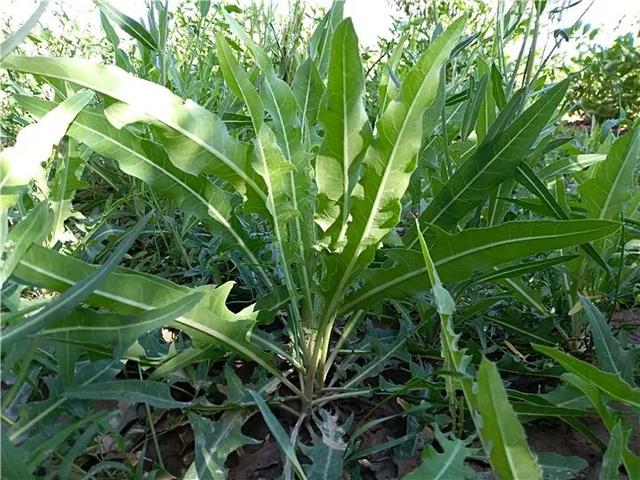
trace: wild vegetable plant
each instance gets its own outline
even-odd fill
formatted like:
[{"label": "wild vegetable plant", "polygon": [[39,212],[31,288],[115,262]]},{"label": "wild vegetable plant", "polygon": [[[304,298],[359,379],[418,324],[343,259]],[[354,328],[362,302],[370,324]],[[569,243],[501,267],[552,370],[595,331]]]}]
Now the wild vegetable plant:
[{"label": "wild vegetable plant", "polygon": [[[497,449],[501,418],[491,405],[509,406],[495,366],[484,360],[478,371],[479,396],[472,392],[470,358],[458,350],[441,282],[453,285],[459,298],[474,284],[501,280],[527,298],[527,290],[515,277],[574,259],[574,254],[530,259],[543,252],[580,248],[585,266],[608,269],[599,247],[620,229],[619,219],[609,213],[576,220],[562,208],[533,170],[544,154],[556,148],[551,130],[570,80],[551,85],[538,82],[508,95],[498,69],[479,61],[477,83],[468,90],[462,122],[447,117],[447,108],[457,103],[447,72],[448,62],[470,44],[462,16],[436,37],[400,80],[390,67],[380,83],[378,111],[365,110],[366,77],[352,21],[342,18],[342,2],[336,2],[318,25],[290,83],[282,79],[268,54],[228,12],[225,19],[233,39],[218,33],[215,46],[221,79],[234,98],[228,111],[215,112],[166,88],[170,68],[139,78],[116,66],[69,58],[9,56],[0,64],[9,71],[28,73],[65,87],[68,97],[62,102],[21,95],[14,98],[40,122],[24,129],[15,146],[1,153],[3,215],[28,198],[35,207],[9,231],[1,279],[62,293],[42,308],[11,312],[1,345],[14,366],[20,358],[22,341],[55,343],[57,361],[66,367],[60,398],[44,407],[47,416],[74,399],[139,399],[158,408],[198,409],[198,401],[174,401],[163,379],[170,373],[202,361],[231,355],[252,361],[274,379],[246,395],[231,387],[227,397],[233,403],[249,402],[259,409],[296,475],[310,478],[328,452],[317,453],[297,440],[303,423],[312,420],[324,432],[336,433],[339,427],[323,407],[336,399],[371,395],[368,383],[425,323],[405,322],[406,331],[386,354],[351,368],[342,365],[341,349],[361,322],[381,305],[433,295],[442,323],[443,356],[446,369],[456,374],[444,379],[449,400],[455,408],[457,390],[461,388],[475,422],[498,422],[497,430],[477,428],[493,467],[507,478],[517,470],[508,448]],[[124,173],[142,181],[156,197],[165,198],[221,242],[227,260],[235,265],[257,301],[234,313],[226,305],[233,283],[188,288],[163,278],[115,266],[144,226],[144,221],[131,231],[103,265],[95,266],[43,244],[55,229],[55,198],[43,188],[30,196],[30,181],[42,173],[39,166],[66,130],[67,137],[95,157],[112,159]],[[171,326],[189,338],[184,347],[153,362],[141,354],[136,341],[150,330]],[[518,182],[535,194],[556,219],[515,219],[507,215],[507,200]],[[503,418],[528,461],[520,466],[539,477],[540,470],[526,444],[514,412]],[[140,42],[146,40],[160,66],[171,57],[157,46],[159,38],[111,12]],[[128,358],[144,362],[150,379],[115,380],[120,360]],[[291,396],[298,402],[293,410],[299,419],[291,434],[285,431],[271,411],[272,405],[286,406]],[[221,421],[235,434],[232,450],[251,441],[238,433],[247,416],[224,414]],[[9,441],[16,443],[37,424],[37,416],[23,416],[9,431]],[[223,468],[226,456],[206,461],[206,451],[197,453],[193,469]],[[209,420],[190,414],[197,438],[208,438]],[[611,162],[614,173],[633,169],[633,149],[630,163]],[[284,324],[284,334],[269,334],[267,325],[277,320]],[[358,457],[344,446],[339,452],[340,462]],[[585,182],[584,201],[600,204]],[[31,171],[20,171],[17,158],[30,160]],[[296,456],[299,447],[312,462],[303,466]],[[237,124],[222,120],[229,112],[245,120]],[[47,142],[35,143],[27,133],[46,135]],[[114,360],[98,371],[95,358]],[[637,129],[622,143],[636,145]],[[323,439],[322,448],[342,442],[341,434],[332,443]],[[251,62],[238,61],[240,47]],[[610,212],[620,209],[617,195]]]}]

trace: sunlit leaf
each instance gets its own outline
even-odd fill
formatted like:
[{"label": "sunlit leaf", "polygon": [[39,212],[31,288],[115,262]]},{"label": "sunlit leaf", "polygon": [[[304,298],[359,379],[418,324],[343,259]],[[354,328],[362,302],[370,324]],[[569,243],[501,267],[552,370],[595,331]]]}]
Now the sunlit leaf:
[{"label": "sunlit leaf", "polygon": [[20,193],[24,190],[30,181],[43,173],[42,164],[47,161],[52,152],[52,148],[62,139],[69,125],[80,111],[95,97],[92,92],[83,90],[69,98],[41,118],[39,122],[28,126],[22,129],[17,136],[15,145],[4,149],[0,153],[0,208],[7,208],[16,202]]}]

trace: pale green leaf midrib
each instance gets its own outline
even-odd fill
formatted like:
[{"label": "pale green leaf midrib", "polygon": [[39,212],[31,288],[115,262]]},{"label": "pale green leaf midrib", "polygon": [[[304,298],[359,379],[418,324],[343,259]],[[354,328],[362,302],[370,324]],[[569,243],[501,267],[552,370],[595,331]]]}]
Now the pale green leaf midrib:
[{"label": "pale green leaf midrib", "polygon": [[[539,114],[532,117],[507,143],[497,154],[492,157],[490,161],[486,162],[470,181],[465,182],[465,187],[458,192],[446,205],[441,208],[435,218],[430,221],[430,223],[435,223],[460,196],[467,191],[467,190],[488,168],[492,166],[494,162],[498,160],[501,155],[517,140],[519,140],[520,136],[534,121],[538,119]],[[538,112],[544,109],[555,97],[549,97],[549,100],[539,108]],[[416,244],[417,239],[414,239],[409,246],[410,249]]]},{"label": "pale green leaf midrib", "polygon": [[[483,250],[507,244],[533,240],[543,240],[549,238],[568,237],[576,235],[581,235],[597,231],[602,229],[598,228],[597,229],[583,230],[576,233],[572,232],[542,236],[519,237],[514,239],[509,239],[462,251],[456,254],[434,261],[436,267]],[[405,274],[390,281],[368,290],[366,294],[356,298],[350,303],[342,307],[341,312],[371,296],[385,290],[391,286],[398,284],[413,277],[426,273],[428,268],[422,267]]]},{"label": "pale green leaf midrib", "polygon": [[[199,332],[217,339],[230,346],[253,360],[271,372],[274,372],[275,368],[262,359],[241,343],[226,335],[201,324],[197,321],[184,316],[179,316],[176,321]],[[98,288],[93,290],[93,294],[115,301],[119,303],[144,310],[152,310],[157,308],[151,305],[133,300],[133,299],[102,290]],[[42,268],[27,261],[21,259],[20,264],[36,272],[63,283],[69,286],[75,285],[74,281],[50,271]]]},{"label": "pale green leaf midrib", "polygon": [[[625,169],[624,167],[629,159],[632,159],[633,153],[638,145],[640,145],[640,133],[631,131],[632,136],[633,135],[625,153],[625,159],[622,163],[621,169],[619,168],[612,186],[609,190],[605,201],[602,207],[598,218],[602,220],[606,217],[609,209],[609,205],[611,202],[614,194],[617,190],[620,180]],[[639,129],[640,127],[635,127]]]},{"label": "pale green leaf midrib", "polygon": [[[518,479],[517,475],[518,469],[516,468],[515,461],[510,454],[510,447],[506,444],[505,440],[508,436],[505,434],[503,422],[501,421],[502,415],[496,408],[498,401],[506,399],[497,399],[498,393],[493,391],[489,383],[491,379],[487,378],[487,383],[486,387],[491,399],[488,403],[497,427],[496,431],[499,435],[502,446],[503,456],[506,460],[509,467],[510,473],[514,474],[511,478]],[[493,451],[498,450],[494,444]]]},{"label": "pale green leaf midrib", "polygon": [[443,466],[434,478],[433,480],[438,480],[442,479],[455,459],[455,458],[462,448],[462,442],[456,442],[454,449]]},{"label": "pale green leaf midrib", "polygon": [[[349,150],[349,131],[347,111],[346,84],[346,64],[345,54],[346,50],[344,42],[341,49],[341,78],[342,88],[341,92],[342,102],[343,124],[343,173],[342,226],[339,233],[341,237],[346,234],[346,228],[349,211],[349,202],[350,198],[349,191],[349,161],[350,157]],[[340,242],[340,238],[337,240]]]}]

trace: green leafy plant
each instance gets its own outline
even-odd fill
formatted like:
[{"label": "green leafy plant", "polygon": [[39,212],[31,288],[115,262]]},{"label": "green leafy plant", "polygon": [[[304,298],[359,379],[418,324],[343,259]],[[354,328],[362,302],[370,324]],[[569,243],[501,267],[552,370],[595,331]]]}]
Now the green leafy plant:
[{"label": "green leafy plant", "polygon": [[[393,71],[401,55],[393,55],[378,85],[379,105],[367,105],[367,78],[352,21],[343,18],[340,0],[320,20],[296,66],[273,64],[269,50],[246,32],[229,9],[221,10],[225,27],[215,38],[216,77],[208,80],[225,100],[196,102],[184,98],[204,87],[184,83],[190,71],[177,68],[167,47],[167,8],[157,1],[150,9],[152,29],[99,1],[103,25],[114,48],[115,66],[74,58],[7,56],[0,65],[12,72],[28,73],[59,87],[53,100],[16,94],[18,104],[40,121],[22,130],[15,145],[0,153],[4,293],[20,297],[26,288],[60,293],[25,307],[18,301],[9,309],[1,344],[7,370],[25,378],[36,360],[62,372],[37,407],[14,418],[6,436],[11,445],[35,443],[37,435],[29,437],[42,419],[74,409],[78,400],[126,400],[150,407],[188,409],[196,440],[195,459],[188,472],[196,478],[224,478],[227,458],[234,450],[257,441],[240,430],[249,416],[247,408],[259,411],[283,455],[285,476],[328,479],[361,459],[357,441],[367,422],[345,439],[352,420],[341,422],[325,407],[341,399],[370,397],[377,391],[370,381],[396,360],[412,363],[408,348],[429,329],[440,332],[443,385],[452,432],[436,434],[443,451],[424,449],[423,463],[413,475],[471,475],[465,461],[476,452],[461,438],[467,410],[492,468],[500,478],[541,478],[542,470],[526,441],[520,418],[551,412],[580,430],[576,411],[540,396],[526,397],[505,389],[487,348],[466,352],[453,328],[454,305],[478,303],[486,311],[508,291],[543,318],[551,315],[541,296],[520,277],[558,268],[565,278],[568,311],[588,286],[616,285],[613,300],[636,276],[621,258],[615,283],[612,262],[621,251],[616,232],[624,235],[637,203],[631,189],[640,146],[638,127],[615,141],[606,157],[578,165],[598,165],[584,173],[565,158],[546,164],[547,155],[567,142],[552,135],[570,80],[547,86],[527,66],[523,89],[515,90],[500,67],[481,58],[464,86],[449,61],[472,47],[463,16],[432,36],[425,51],[398,78]],[[128,219],[136,224],[100,266],[60,249],[60,240],[83,166],[96,158],[113,163],[152,199],[179,211],[183,231],[199,228],[219,244],[215,258],[233,266],[235,282],[249,293],[249,300],[230,308],[234,282],[188,286],[136,270],[136,256],[129,259],[130,268],[116,267],[149,220],[133,208]],[[616,343],[592,304],[582,304],[590,315],[587,322],[574,321],[573,337],[589,324],[597,352],[608,351],[599,369],[550,346],[557,340],[508,319],[501,324],[547,344],[533,347],[571,371],[561,378],[584,392],[617,439],[625,439],[626,427],[606,417],[599,394],[637,406],[629,353]],[[243,393],[241,380],[229,368],[224,371],[226,401],[214,406],[200,390],[178,402],[166,380],[177,372],[231,356],[260,367],[252,389]],[[390,342],[373,331],[363,340],[372,358],[358,358],[343,351],[362,322],[385,311],[399,327]],[[121,51],[111,21],[138,41],[141,63]],[[167,348],[143,343],[151,331],[180,331],[181,342]],[[391,398],[426,387],[424,374],[396,390],[378,387]],[[562,174],[580,182],[576,196],[581,214],[566,201]],[[32,471],[46,457],[39,450],[14,468]],[[13,408],[21,383],[16,382],[2,403],[5,413]],[[281,424],[276,408],[293,414],[297,420],[290,432]],[[123,360],[138,362],[138,378],[127,378]],[[405,445],[402,437],[373,448],[373,452]],[[635,456],[621,454],[627,472],[635,472]],[[51,153],[66,132],[68,150]],[[617,447],[607,454],[607,469],[619,458]],[[58,443],[86,424],[77,420]],[[202,416],[215,410],[225,412],[215,421]],[[49,171],[41,165],[50,158],[60,163]],[[16,158],[34,167],[21,173]],[[419,300],[409,311],[403,304],[408,298]],[[6,232],[8,218],[20,218]],[[561,340],[570,338],[557,323]],[[313,434],[302,439],[305,424]],[[584,381],[598,383],[587,392]],[[538,256],[559,249],[561,255]]]}]

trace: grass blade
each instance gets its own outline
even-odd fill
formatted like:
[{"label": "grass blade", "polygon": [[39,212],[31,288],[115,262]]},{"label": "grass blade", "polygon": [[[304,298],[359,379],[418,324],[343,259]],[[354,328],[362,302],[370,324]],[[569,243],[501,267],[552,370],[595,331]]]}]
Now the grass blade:
[{"label": "grass blade", "polygon": [[304,480],[306,477],[301,465],[296,456],[294,447],[291,443],[289,437],[277,419],[259,393],[249,389],[248,392],[252,397],[256,403],[269,429],[283,452],[289,460],[299,477]]}]

